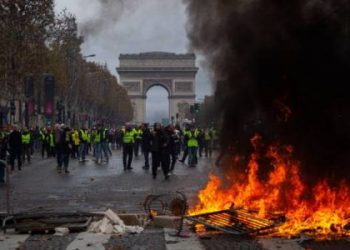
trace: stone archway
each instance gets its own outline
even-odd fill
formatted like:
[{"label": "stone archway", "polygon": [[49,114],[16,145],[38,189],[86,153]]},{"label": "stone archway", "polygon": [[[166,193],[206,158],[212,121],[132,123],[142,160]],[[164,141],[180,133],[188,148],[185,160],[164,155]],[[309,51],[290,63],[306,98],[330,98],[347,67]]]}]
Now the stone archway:
[{"label": "stone archway", "polygon": [[175,117],[177,113],[180,119],[189,118],[187,113],[181,107],[194,104],[195,100],[195,77],[198,69],[195,65],[195,54],[178,54],[162,52],[149,52],[138,54],[121,54],[119,58],[119,66],[117,69],[120,79],[121,84],[126,88],[134,108],[134,113],[133,122],[137,123],[141,123],[145,121],[146,106],[145,105],[147,91],[152,87],[156,85],[164,87],[169,92],[169,118]]}]

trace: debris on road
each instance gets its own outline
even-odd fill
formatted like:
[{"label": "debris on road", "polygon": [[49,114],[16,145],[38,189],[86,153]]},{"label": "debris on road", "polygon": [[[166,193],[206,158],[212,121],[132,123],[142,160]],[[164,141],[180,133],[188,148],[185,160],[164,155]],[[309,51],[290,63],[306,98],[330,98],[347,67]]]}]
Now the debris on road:
[{"label": "debris on road", "polygon": [[126,225],[122,219],[114,212],[110,209],[109,209],[103,214],[105,215],[103,219],[92,223],[91,224],[88,230],[88,232],[95,233],[99,233],[110,234],[114,233],[118,234],[131,233],[141,233],[144,229],[143,227],[139,226],[132,226]]},{"label": "debris on road", "polygon": [[57,227],[56,229],[55,227],[55,232],[54,236],[64,236],[68,235],[70,231],[69,232],[69,228],[61,227]]}]

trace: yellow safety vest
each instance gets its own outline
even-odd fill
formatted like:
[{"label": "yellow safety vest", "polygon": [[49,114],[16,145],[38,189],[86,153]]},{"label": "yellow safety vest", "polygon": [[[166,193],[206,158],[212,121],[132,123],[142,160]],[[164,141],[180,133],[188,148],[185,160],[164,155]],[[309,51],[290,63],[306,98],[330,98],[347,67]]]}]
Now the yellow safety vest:
[{"label": "yellow safety vest", "polygon": [[54,137],[53,133],[50,133],[49,136],[49,141],[50,147],[54,147],[55,146]]},{"label": "yellow safety vest", "polygon": [[81,136],[83,140],[83,141],[87,141],[87,134],[84,130],[80,130],[81,132]]},{"label": "yellow safety vest", "polygon": [[80,144],[80,140],[78,131],[74,131],[72,135],[72,140],[73,138],[74,145],[76,145],[76,146]]},{"label": "yellow safety vest", "polygon": [[132,131],[126,132],[124,134],[123,139],[123,143],[128,144],[134,143],[135,139],[134,141],[135,134],[134,130],[130,130]]},{"label": "yellow safety vest", "polygon": [[208,129],[207,131],[206,129],[204,139],[207,141],[211,139],[211,133]]},{"label": "yellow safety vest", "polygon": [[195,131],[193,134],[190,130],[188,133],[188,135],[189,139],[187,143],[187,146],[190,147],[198,147],[198,143],[197,136],[198,135]]},{"label": "yellow safety vest", "polygon": [[95,135],[95,137],[94,141],[98,143],[101,142],[101,135],[99,131],[97,131]]},{"label": "yellow safety vest", "polygon": [[22,143],[25,144],[29,144],[30,143],[30,139],[31,137],[29,133],[27,134],[22,134]]}]

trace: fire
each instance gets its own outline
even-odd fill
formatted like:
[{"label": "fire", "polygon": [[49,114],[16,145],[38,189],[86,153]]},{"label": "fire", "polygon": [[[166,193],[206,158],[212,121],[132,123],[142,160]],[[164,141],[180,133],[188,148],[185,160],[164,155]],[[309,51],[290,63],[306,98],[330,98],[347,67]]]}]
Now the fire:
[{"label": "fire", "polygon": [[[350,217],[350,197],[349,186],[343,181],[336,187],[331,186],[327,180],[321,181],[312,187],[305,184],[301,178],[300,171],[300,163],[292,158],[293,151],[293,147],[287,146],[271,145],[263,155],[260,150],[262,140],[260,136],[256,135],[251,141],[255,151],[251,154],[246,173],[239,173],[231,172],[226,174],[225,178],[221,179],[217,176],[212,174],[207,185],[199,194],[199,202],[194,208],[189,210],[190,215],[212,212],[220,210],[228,209],[233,206],[257,211],[258,215],[264,218],[268,218],[269,214],[278,212],[284,214],[287,219],[285,223],[278,227],[276,235],[289,237],[299,234],[300,232],[311,233],[320,237],[333,235],[338,236],[350,236],[350,231],[343,229],[349,227]],[[265,178],[259,178],[259,171],[262,167],[261,158],[268,159],[271,167]],[[234,165],[237,161],[237,157],[234,157]]]}]

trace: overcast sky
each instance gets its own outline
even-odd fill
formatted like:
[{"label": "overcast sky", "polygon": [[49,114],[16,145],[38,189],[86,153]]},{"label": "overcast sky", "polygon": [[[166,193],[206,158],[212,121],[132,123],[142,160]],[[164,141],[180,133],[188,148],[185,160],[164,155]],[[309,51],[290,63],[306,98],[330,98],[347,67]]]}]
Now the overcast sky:
[{"label": "overcast sky", "polygon": [[[70,0],[56,0],[56,13],[65,8],[77,17],[78,24],[80,31],[84,36],[85,40],[82,50],[84,55],[92,54],[96,54],[96,57],[90,59],[104,64],[106,62],[112,74],[117,75],[115,68],[119,65],[118,59],[119,53],[137,53],[151,51],[165,51],[179,53],[187,53],[189,46],[186,34],[186,8],[181,0]],[[201,63],[197,59],[197,65],[200,69],[197,78],[197,99],[201,99],[206,95],[210,94],[212,89],[208,75],[205,70],[201,67]],[[147,100],[147,111],[154,110],[159,103],[156,99],[156,94],[152,94],[152,100]]]}]

